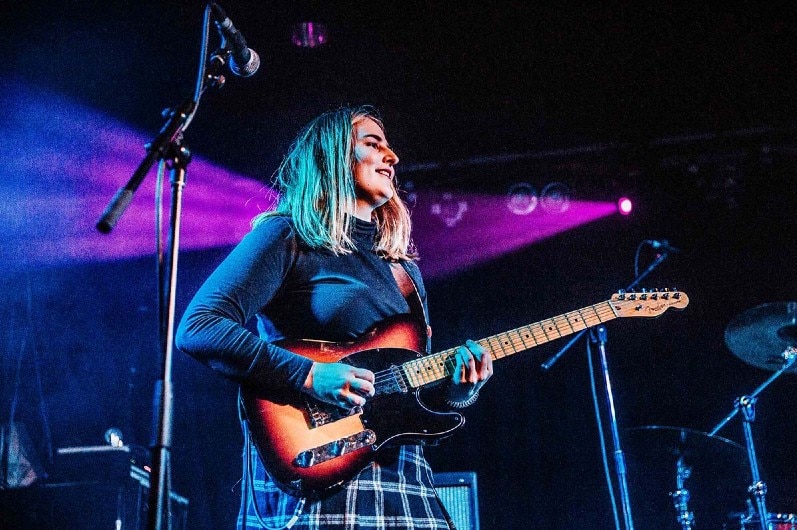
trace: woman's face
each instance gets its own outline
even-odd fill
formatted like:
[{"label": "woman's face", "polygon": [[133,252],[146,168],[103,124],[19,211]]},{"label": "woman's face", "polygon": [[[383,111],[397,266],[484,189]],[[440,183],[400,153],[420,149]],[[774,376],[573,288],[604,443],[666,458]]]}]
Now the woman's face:
[{"label": "woman's face", "polygon": [[356,208],[355,215],[361,219],[370,221],[373,210],[384,204],[393,197],[395,190],[393,183],[395,173],[393,167],[399,160],[395,153],[390,149],[382,129],[378,123],[369,118],[365,118],[354,124],[354,179],[356,198]]}]

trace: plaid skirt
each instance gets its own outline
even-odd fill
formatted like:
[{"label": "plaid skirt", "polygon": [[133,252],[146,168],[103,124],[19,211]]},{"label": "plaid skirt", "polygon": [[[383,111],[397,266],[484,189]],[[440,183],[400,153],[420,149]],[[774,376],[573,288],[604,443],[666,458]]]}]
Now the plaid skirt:
[{"label": "plaid skirt", "polygon": [[[431,471],[420,446],[407,445],[381,453],[378,461],[368,465],[343,487],[328,496],[315,500],[290,495],[279,489],[265,469],[253,444],[245,443],[241,506],[237,524],[238,530],[284,529],[322,530],[451,529],[447,521],[447,515],[434,489]],[[246,441],[250,439],[243,421]]]}]

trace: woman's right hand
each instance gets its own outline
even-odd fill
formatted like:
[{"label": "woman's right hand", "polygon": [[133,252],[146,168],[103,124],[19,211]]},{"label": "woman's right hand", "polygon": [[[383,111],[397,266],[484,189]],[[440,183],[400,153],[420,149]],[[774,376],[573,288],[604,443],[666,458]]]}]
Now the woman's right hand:
[{"label": "woman's right hand", "polygon": [[303,387],[304,391],[316,399],[347,409],[357,406],[363,406],[366,402],[366,397],[374,396],[375,390],[374,384],[375,376],[371,371],[340,363],[324,363],[314,362]]}]

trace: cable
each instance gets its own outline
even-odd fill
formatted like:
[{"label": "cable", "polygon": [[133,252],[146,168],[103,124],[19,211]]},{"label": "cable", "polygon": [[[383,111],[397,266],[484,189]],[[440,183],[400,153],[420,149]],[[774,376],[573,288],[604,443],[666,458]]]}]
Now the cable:
[{"label": "cable", "polygon": [[260,525],[267,530],[286,530],[292,528],[297,521],[303,510],[308,497],[301,497],[298,502],[293,515],[287,523],[279,528],[270,526],[263,520],[257,501],[257,497],[254,484],[255,480],[255,473],[252,462],[253,458],[251,437],[248,427],[246,419],[242,417],[243,406],[239,404],[239,419],[241,423],[244,439],[244,457],[245,461],[242,482],[242,511],[241,515],[244,519],[244,526],[247,526],[246,519],[248,516],[250,502],[255,516]]},{"label": "cable", "polygon": [[649,241],[644,240],[640,242],[636,249],[634,260],[634,277],[637,278],[639,277],[639,260],[642,248]]}]

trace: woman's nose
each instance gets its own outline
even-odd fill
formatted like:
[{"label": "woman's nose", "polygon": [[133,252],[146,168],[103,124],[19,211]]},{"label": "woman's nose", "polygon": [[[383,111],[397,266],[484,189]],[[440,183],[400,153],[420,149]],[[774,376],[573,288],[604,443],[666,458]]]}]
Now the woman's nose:
[{"label": "woman's nose", "polygon": [[386,148],[386,150],[385,155],[383,159],[385,162],[390,164],[391,166],[397,164],[399,161],[399,159],[395,152],[391,149],[390,148]]}]

